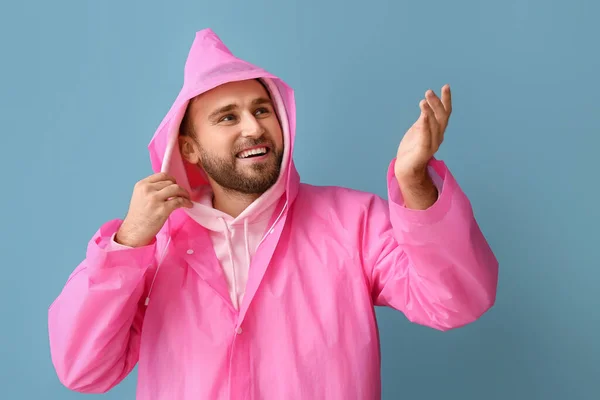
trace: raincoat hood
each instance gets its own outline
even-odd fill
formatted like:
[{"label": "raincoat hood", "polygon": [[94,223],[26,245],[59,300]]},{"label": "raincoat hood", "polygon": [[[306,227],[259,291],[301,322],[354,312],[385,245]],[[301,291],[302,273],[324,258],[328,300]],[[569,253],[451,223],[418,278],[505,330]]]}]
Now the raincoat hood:
[{"label": "raincoat hood", "polygon": [[[223,226],[219,219],[235,224],[239,221],[251,222],[271,217],[263,212],[280,200],[285,193],[285,205],[281,212],[293,201],[298,189],[299,177],[292,158],[296,120],[294,92],[284,81],[261,68],[234,56],[212,29],[208,28],[197,32],[186,60],[183,85],[176,99],[156,131],[148,146],[153,172],[165,172],[175,177],[177,183],[191,193],[194,207],[185,211],[202,225],[211,230],[222,230]],[[250,79],[259,79],[267,88],[274,104],[282,128],[284,148],[284,154],[279,178],[275,184],[241,214],[235,220],[212,207],[212,190],[204,172],[199,166],[190,164],[180,154],[178,140],[181,123],[191,99],[223,84]]]}]

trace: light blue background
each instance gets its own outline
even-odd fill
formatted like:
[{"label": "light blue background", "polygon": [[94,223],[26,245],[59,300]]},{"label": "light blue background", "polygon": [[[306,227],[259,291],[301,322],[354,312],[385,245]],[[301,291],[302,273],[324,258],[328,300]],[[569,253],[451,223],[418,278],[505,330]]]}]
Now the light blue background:
[{"label": "light blue background", "polygon": [[[439,158],[445,160],[472,201],[478,220],[502,265],[496,306],[477,323],[446,334],[410,324],[398,311],[378,310],[382,338],[384,399],[599,399],[600,262],[598,258],[599,194],[595,158],[600,141],[600,29],[597,21],[600,5],[591,1],[506,0],[501,2],[461,1],[289,1],[43,1],[3,2],[0,13],[1,220],[0,341],[0,399],[82,399],[59,384],[50,361],[47,336],[47,308],[85,252],[86,243],[99,225],[126,212],[133,183],[150,173],[146,144],[180,88],[184,61],[196,30],[211,26],[235,53],[283,77],[296,89],[298,109],[297,164],[303,180],[315,184],[334,184],[385,194],[385,171],[404,132],[418,115],[418,102],[427,88],[438,89],[448,81],[453,89],[455,111]],[[103,399],[134,399],[136,377],[134,373]]]}]

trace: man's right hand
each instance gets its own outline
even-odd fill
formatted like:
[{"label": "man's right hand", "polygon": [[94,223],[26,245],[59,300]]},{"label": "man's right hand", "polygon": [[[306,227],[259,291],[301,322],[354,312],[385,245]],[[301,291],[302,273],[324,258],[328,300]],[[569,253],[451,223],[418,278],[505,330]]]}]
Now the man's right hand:
[{"label": "man's right hand", "polygon": [[176,209],[182,207],[193,208],[190,198],[190,194],[176,183],[175,179],[165,173],[156,173],[136,183],[132,196],[128,212],[122,224],[115,237],[116,242],[129,247],[142,247],[151,243],[170,215]]}]

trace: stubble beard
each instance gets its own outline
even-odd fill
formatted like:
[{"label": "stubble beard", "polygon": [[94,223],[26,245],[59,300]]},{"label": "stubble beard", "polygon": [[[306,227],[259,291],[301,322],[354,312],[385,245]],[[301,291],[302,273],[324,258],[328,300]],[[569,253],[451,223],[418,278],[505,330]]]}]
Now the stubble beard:
[{"label": "stubble beard", "polygon": [[283,149],[277,150],[272,145],[268,155],[268,159],[263,162],[258,162],[243,166],[238,162],[238,158],[234,155],[228,158],[222,158],[208,152],[202,148],[200,150],[200,165],[208,176],[224,189],[231,192],[243,194],[259,195],[265,192],[276,183],[280,174],[283,157]]}]

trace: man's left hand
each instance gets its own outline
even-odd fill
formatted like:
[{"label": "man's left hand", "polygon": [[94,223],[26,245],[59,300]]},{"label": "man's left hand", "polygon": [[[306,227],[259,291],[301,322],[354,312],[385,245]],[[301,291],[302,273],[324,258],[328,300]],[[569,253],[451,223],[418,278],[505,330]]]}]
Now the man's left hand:
[{"label": "man's left hand", "polygon": [[441,91],[441,99],[431,90],[427,91],[424,98],[420,103],[421,114],[415,123],[411,126],[402,139],[398,149],[394,171],[408,208],[423,209],[431,206],[437,197],[437,191],[427,172],[427,164],[435,154],[443,141],[445,132],[452,110],[450,85],[444,85]]}]

